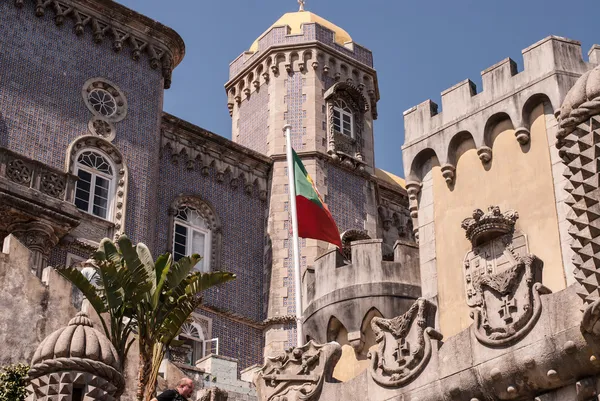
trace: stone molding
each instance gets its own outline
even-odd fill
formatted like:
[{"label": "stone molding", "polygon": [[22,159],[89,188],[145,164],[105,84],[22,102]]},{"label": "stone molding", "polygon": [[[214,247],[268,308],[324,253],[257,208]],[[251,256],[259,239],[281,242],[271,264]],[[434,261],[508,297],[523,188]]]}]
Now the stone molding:
[{"label": "stone molding", "polygon": [[296,322],[296,315],[289,315],[275,316],[262,321],[258,321],[227,310],[204,304],[201,304],[197,309],[206,311],[253,328],[263,330],[271,326]]},{"label": "stone molding", "polygon": [[245,98],[250,96],[262,86],[269,84],[282,74],[295,73],[307,74],[310,68],[315,71],[319,79],[323,79],[327,76],[332,77],[336,82],[353,84],[367,100],[374,120],[377,118],[377,102],[380,98],[377,77],[375,70],[342,55],[337,53],[317,42],[310,42],[301,44],[276,46],[263,53],[253,62],[245,66],[231,78],[225,85],[228,101],[228,107],[232,115],[235,104],[239,105]]},{"label": "stone molding", "polygon": [[171,156],[171,162],[175,164],[183,163],[189,171],[200,171],[202,175],[207,176],[211,168],[215,168],[217,181],[222,182],[226,174],[230,172],[230,180],[229,184],[235,187],[243,184],[245,192],[249,195],[255,194],[254,187],[257,186],[258,196],[261,200],[266,201],[269,175],[272,164],[271,159],[201,128],[188,123],[173,116],[164,113],[162,122],[161,151],[168,151]]},{"label": "stone molding", "polygon": [[113,163],[115,168],[114,178],[116,183],[115,188],[113,214],[107,220],[114,224],[114,238],[117,238],[124,233],[125,227],[127,203],[127,196],[129,180],[128,168],[121,153],[116,146],[105,139],[97,136],[87,135],[75,139],[69,146],[67,150],[66,165],[66,170],[70,173],[74,172],[77,155],[83,151],[88,150],[97,150],[109,157]]},{"label": "stone molding", "polygon": [[41,18],[49,11],[53,14],[55,25],[62,26],[67,18],[73,21],[75,26],[74,33],[79,36],[89,31],[95,43],[100,43],[109,37],[113,42],[112,50],[119,53],[126,47],[130,48],[132,58],[137,61],[144,52],[148,57],[151,69],[161,69],[164,80],[164,89],[170,88],[172,70],[181,62],[185,53],[185,46],[182,38],[173,30],[118,3],[113,1],[77,0],[14,0],[15,7],[22,8],[27,4],[31,4],[36,16]]}]

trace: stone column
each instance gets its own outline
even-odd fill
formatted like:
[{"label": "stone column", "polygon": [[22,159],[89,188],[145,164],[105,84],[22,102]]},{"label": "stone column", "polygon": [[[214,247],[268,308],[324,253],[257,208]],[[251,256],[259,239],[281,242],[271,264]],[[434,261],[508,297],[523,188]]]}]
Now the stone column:
[{"label": "stone column", "polygon": [[57,244],[60,239],[55,235],[53,227],[48,224],[40,221],[34,221],[32,222],[15,224],[9,227],[8,232],[12,234],[24,245],[32,252],[31,268],[36,275],[41,278],[42,272],[47,265],[50,252]]}]

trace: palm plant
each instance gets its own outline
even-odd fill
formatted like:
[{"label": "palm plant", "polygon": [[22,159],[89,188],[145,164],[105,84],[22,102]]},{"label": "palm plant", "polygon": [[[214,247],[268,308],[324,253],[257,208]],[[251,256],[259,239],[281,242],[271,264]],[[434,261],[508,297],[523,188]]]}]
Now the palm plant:
[{"label": "palm plant", "polygon": [[[201,292],[211,287],[235,279],[235,274],[219,271],[207,273],[192,272],[193,268],[202,258],[197,254],[181,258],[175,263],[170,253],[163,254],[154,261],[148,248],[141,242],[134,247],[126,235],[118,237],[117,244],[109,239],[104,239],[92,257],[97,274],[95,283],[91,283],[77,268],[69,267],[58,269],[59,273],[81,291],[98,314],[105,333],[117,350],[123,368],[129,350],[134,341],[138,339],[139,353],[138,386],[137,395],[138,401],[149,401],[154,397],[159,368],[168,348],[179,333],[182,326],[201,302]],[[110,325],[105,321],[104,314],[108,315]]]}]

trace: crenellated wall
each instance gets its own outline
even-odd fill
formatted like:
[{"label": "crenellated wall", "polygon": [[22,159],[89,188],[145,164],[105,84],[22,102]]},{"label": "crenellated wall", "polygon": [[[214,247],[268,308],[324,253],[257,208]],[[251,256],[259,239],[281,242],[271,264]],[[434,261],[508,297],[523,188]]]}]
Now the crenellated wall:
[{"label": "crenellated wall", "polygon": [[464,254],[467,244],[461,237],[459,222],[471,210],[497,204],[531,217],[518,223],[531,235],[530,243],[533,252],[546,259],[545,282],[556,291],[573,282],[570,242],[568,228],[564,168],[555,147],[557,124],[554,114],[567,93],[579,76],[594,66],[598,60],[599,48],[595,45],[589,52],[589,63],[584,61],[579,42],[551,35],[523,50],[524,69],[519,73],[514,60],[506,59],[482,72],[483,90],[478,94],[471,80],[466,80],[442,92],[442,112],[430,99],[405,112],[406,141],[403,147],[404,166],[407,173],[407,188],[415,233],[419,241],[424,296],[439,301],[441,328],[454,334],[470,324],[469,316],[456,319],[452,316],[464,303],[464,294],[456,290],[457,282],[454,273],[460,266],[460,253]]},{"label": "crenellated wall", "polygon": [[393,261],[385,261],[383,257],[384,252],[383,239],[351,241],[351,260],[345,261],[337,250],[331,250],[316,259],[314,268],[306,270],[303,279],[303,298],[305,299],[304,324],[305,335],[319,343],[338,341],[342,346],[342,357],[333,375],[340,380],[348,380],[366,369],[366,355],[375,343],[370,323],[374,316],[391,318],[403,314],[421,294],[418,261],[418,250],[415,244],[399,241],[395,244]]}]

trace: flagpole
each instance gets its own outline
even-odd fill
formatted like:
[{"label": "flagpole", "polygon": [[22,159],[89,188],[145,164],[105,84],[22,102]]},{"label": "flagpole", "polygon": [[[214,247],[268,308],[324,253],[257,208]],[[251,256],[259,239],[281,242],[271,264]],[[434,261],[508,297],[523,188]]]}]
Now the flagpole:
[{"label": "flagpole", "polygon": [[295,284],[295,303],[297,332],[297,347],[304,345],[302,325],[302,304],[301,281],[300,259],[299,250],[298,226],[295,190],[294,165],[291,142],[291,125],[287,124],[283,129],[286,140],[286,151],[289,187],[289,199],[290,213],[292,221],[292,230],[293,236],[292,240],[293,246],[294,278]]}]

